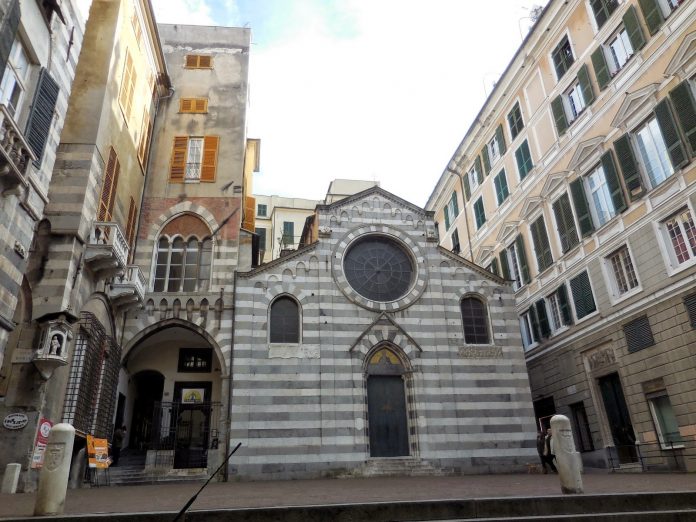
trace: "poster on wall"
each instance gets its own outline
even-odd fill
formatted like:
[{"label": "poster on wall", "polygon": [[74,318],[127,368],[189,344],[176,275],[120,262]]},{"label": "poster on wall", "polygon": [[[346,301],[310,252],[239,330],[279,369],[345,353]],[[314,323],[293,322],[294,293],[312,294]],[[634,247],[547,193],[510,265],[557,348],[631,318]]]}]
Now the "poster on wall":
[{"label": "poster on wall", "polygon": [[101,439],[95,438],[91,435],[87,435],[87,443],[88,463],[90,468],[95,468],[99,469],[108,468],[111,461],[110,460],[108,450],[108,443],[107,439]]},{"label": "poster on wall", "polygon": [[49,434],[53,424],[49,419],[41,418],[39,424],[34,450],[32,455],[31,468],[35,469],[39,469],[43,466],[45,451],[47,446]]},{"label": "poster on wall", "polygon": [[182,391],[181,402],[185,404],[201,403],[204,402],[205,390],[204,388],[183,388]]}]

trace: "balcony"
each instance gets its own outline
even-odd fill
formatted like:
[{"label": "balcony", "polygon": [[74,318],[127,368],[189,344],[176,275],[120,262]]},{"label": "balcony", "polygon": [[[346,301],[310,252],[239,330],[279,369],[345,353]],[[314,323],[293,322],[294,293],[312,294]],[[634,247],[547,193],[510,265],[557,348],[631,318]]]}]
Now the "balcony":
[{"label": "balcony", "polygon": [[19,185],[27,185],[27,177],[29,166],[36,158],[7,108],[5,104],[0,104],[0,185],[2,185],[4,190],[11,190],[15,188]]},{"label": "balcony", "polygon": [[85,254],[85,262],[100,280],[123,275],[126,269],[129,248],[125,238],[118,224],[111,222],[95,222],[91,230]]},{"label": "balcony", "polygon": [[110,286],[110,289],[108,294],[112,303],[115,307],[123,310],[137,308],[142,308],[144,304],[144,299],[146,282],[142,271],[138,265],[128,265],[125,274],[117,277]]}]

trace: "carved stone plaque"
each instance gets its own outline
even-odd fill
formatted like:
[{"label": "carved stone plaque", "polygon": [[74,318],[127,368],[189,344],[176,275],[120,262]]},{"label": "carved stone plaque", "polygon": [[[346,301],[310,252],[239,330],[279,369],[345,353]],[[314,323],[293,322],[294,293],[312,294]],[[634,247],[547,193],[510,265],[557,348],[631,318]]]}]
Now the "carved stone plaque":
[{"label": "carved stone plaque", "polygon": [[65,443],[53,443],[49,444],[46,450],[44,460],[44,464],[45,468],[49,471],[54,471],[58,469],[62,463],[65,455]]},{"label": "carved stone plaque", "polygon": [[458,357],[466,359],[498,359],[503,358],[503,354],[502,347],[478,347],[467,346],[463,347],[460,347],[458,351]]},{"label": "carved stone plaque", "polygon": [[588,361],[590,369],[594,371],[609,365],[616,362],[615,354],[611,348],[607,348],[605,349],[596,351],[588,356]]}]

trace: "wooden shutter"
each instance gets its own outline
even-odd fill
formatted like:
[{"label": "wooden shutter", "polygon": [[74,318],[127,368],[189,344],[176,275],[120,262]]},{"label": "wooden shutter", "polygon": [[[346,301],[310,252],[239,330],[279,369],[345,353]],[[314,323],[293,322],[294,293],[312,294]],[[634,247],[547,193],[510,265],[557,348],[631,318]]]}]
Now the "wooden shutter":
[{"label": "wooden shutter", "polygon": [[536,312],[536,308],[533,304],[527,311],[531,322],[532,330],[532,337],[534,342],[541,342],[542,338],[541,336],[540,329],[539,320]]},{"label": "wooden shutter", "polygon": [[180,98],[180,105],[179,112],[184,113],[207,113],[208,98]]},{"label": "wooden shutter", "polygon": [[466,199],[467,201],[470,199],[471,195],[470,185],[468,175],[468,173],[464,173],[462,177]]},{"label": "wooden shutter", "polygon": [[188,143],[188,136],[178,136],[174,138],[170,167],[170,182],[179,183],[183,183],[185,175]]},{"label": "wooden shutter", "polygon": [[47,143],[59,91],[59,86],[50,75],[47,69],[41,68],[38,82],[27,123],[25,135],[28,143],[37,158],[33,165],[39,166]]},{"label": "wooden shutter", "polygon": [[576,312],[578,319],[582,318],[596,310],[596,306],[594,300],[588,274],[585,270],[574,278],[570,280],[572,294]]},{"label": "wooden shutter", "polygon": [[612,152],[609,150],[602,156],[601,161],[608,187],[615,210],[619,213],[623,212],[628,208],[624,198],[623,191],[617,172]]},{"label": "wooden shutter", "polygon": [[568,123],[563,102],[562,96],[560,94],[551,102],[551,106],[554,119],[557,130],[559,136],[563,135],[566,131],[568,127]]},{"label": "wooden shutter", "polygon": [[199,57],[199,61],[198,66],[201,68],[212,68],[212,57],[208,55],[200,55]]},{"label": "wooden shutter", "polygon": [[540,299],[535,304],[540,333],[542,339],[548,338],[550,336],[551,332],[550,326],[547,313],[544,299]]},{"label": "wooden shutter", "polygon": [[499,149],[500,152],[500,156],[503,156],[507,150],[506,145],[502,124],[499,124],[496,130],[495,134]]},{"label": "wooden shutter", "polygon": [[140,141],[138,153],[138,157],[143,169],[143,174],[145,174],[145,170],[147,166],[147,162],[152,130],[152,124],[147,109],[144,109],[143,118]]},{"label": "wooden shutter", "polygon": [[456,191],[453,191],[451,198],[454,215],[453,217],[459,216],[459,212],[458,203]]},{"label": "wooden shutter", "polygon": [[663,137],[668,150],[673,167],[676,169],[688,163],[688,157],[685,150],[671,109],[669,100],[665,98],[656,105],[654,111]]},{"label": "wooden shutter", "polygon": [[579,223],[581,235],[584,237],[590,235],[594,229],[588,203],[587,201],[582,179],[575,179],[570,185],[571,194]]},{"label": "wooden shutter", "polygon": [[658,0],[639,0],[639,4],[649,32],[651,36],[656,33],[662,25],[664,21],[664,17],[658,4]]},{"label": "wooden shutter", "polygon": [[541,216],[531,224],[530,229],[538,266],[539,273],[543,271],[553,264],[553,260],[548,237],[545,225],[544,217]]},{"label": "wooden shutter", "polygon": [[569,325],[573,323],[572,313],[569,302],[567,292],[566,285],[562,284],[557,291],[558,302],[561,314],[561,316],[564,325]]},{"label": "wooden shutter", "polygon": [[120,165],[115,150],[111,147],[103,181],[98,210],[97,221],[108,222],[112,220],[117,185],[120,172]]},{"label": "wooden shutter", "polygon": [[216,171],[219,137],[215,136],[204,136],[203,159],[201,169],[201,182],[214,182],[216,178]]},{"label": "wooden shutter", "polygon": [[497,258],[494,257],[491,262],[489,266],[489,271],[494,274],[498,276],[500,276],[500,270],[499,272],[498,262]]},{"label": "wooden shutter", "polygon": [[483,181],[482,164],[480,156],[477,156],[475,160],[475,167],[478,179],[478,183],[481,184]]},{"label": "wooden shutter", "polygon": [[629,133],[622,136],[614,142],[614,146],[620,168],[630,200],[634,201],[640,198],[643,194],[644,190],[638,166],[630,141]]},{"label": "wooden shutter", "polygon": [[669,95],[673,104],[682,130],[685,136],[690,155],[693,158],[696,154],[696,103],[690,83],[687,79],[670,91]]},{"label": "wooden shutter", "polygon": [[0,80],[2,79],[17,32],[21,16],[20,4],[19,0],[13,0],[5,3],[9,8],[9,12],[5,12],[4,24],[0,33]]},{"label": "wooden shutter", "polygon": [[208,99],[206,98],[198,98],[194,99],[194,111],[197,113],[206,113],[208,108]]},{"label": "wooden shutter", "polygon": [[625,334],[628,352],[631,353],[641,350],[654,345],[655,343],[648,317],[644,315],[633,320],[623,325],[624,334]]},{"label": "wooden shutter", "polygon": [[186,55],[185,58],[185,67],[190,68],[196,68],[198,65],[198,55]]},{"label": "wooden shutter", "polygon": [[634,6],[630,5],[623,16],[624,27],[625,27],[628,37],[634,52],[636,52],[644,47],[646,41],[639,19],[638,15]]},{"label": "wooden shutter", "polygon": [[131,253],[132,253],[135,238],[135,234],[136,220],[137,209],[134,198],[130,196],[130,200],[128,214],[126,229],[126,239],[130,249]]},{"label": "wooden shutter", "polygon": [[552,206],[556,220],[562,250],[563,254],[567,252],[579,243],[576,226],[570,205],[570,201],[566,192],[561,197],[554,202]]},{"label": "wooden shutter", "polygon": [[501,272],[503,278],[507,280],[512,280],[510,272],[508,259],[507,255],[507,249],[503,249],[500,253],[499,258],[500,258]]},{"label": "wooden shutter", "polygon": [[603,47],[600,46],[592,53],[591,58],[595,75],[600,91],[606,88],[606,86],[611,82],[611,76],[605,56]]},{"label": "wooden shutter", "polygon": [[488,175],[490,171],[491,167],[491,164],[489,155],[488,150],[488,146],[486,145],[485,144],[481,151],[481,156],[483,160],[484,175]]},{"label": "wooden shutter", "polygon": [[119,96],[119,102],[124,112],[124,115],[127,122],[130,120],[133,102],[135,84],[137,75],[134,66],[131,54],[127,51],[122,78],[121,89]]},{"label": "wooden shutter", "polygon": [[180,112],[185,113],[192,112],[193,104],[193,99],[191,98],[180,98],[180,106],[179,110]]},{"label": "wooden shutter", "polygon": [[696,328],[696,294],[690,294],[684,298],[684,305],[689,317],[691,326],[692,328]]},{"label": "wooden shutter", "polygon": [[583,64],[578,70],[577,74],[577,78],[579,82],[583,97],[587,106],[588,106],[594,101],[595,97],[592,85],[588,68],[586,64]]},{"label": "wooden shutter", "polygon": [[446,204],[443,210],[445,225],[445,231],[449,230],[451,222],[450,219],[449,213],[449,209],[447,205]]},{"label": "wooden shutter", "polygon": [[518,256],[522,281],[524,284],[528,284],[531,280],[530,275],[525,248],[523,236],[520,233],[515,240],[517,253]]},{"label": "wooden shutter", "polygon": [[482,197],[479,197],[477,201],[475,202],[474,207],[475,216],[477,227],[478,229],[484,224],[486,220]]}]

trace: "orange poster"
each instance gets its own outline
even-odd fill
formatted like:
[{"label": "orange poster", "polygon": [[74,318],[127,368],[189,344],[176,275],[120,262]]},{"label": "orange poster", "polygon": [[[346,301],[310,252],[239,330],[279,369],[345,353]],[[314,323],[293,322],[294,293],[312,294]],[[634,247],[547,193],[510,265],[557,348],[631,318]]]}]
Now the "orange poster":
[{"label": "orange poster", "polygon": [[95,438],[91,435],[87,435],[87,444],[88,462],[90,468],[97,468],[99,469],[108,468],[111,461],[109,457],[108,448],[108,441],[105,439],[101,439]]}]

